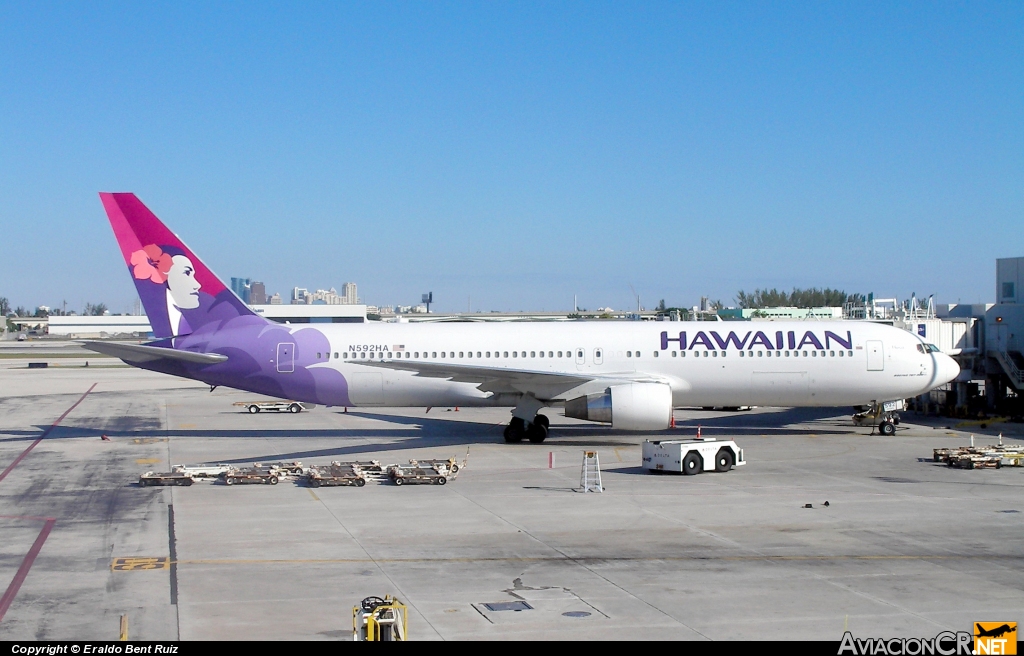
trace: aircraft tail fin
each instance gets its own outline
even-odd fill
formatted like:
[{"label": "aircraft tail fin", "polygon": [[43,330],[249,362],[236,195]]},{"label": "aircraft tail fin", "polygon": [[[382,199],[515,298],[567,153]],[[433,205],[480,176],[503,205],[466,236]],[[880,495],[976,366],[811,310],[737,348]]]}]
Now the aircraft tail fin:
[{"label": "aircraft tail fin", "polygon": [[218,277],[132,193],[100,193],[100,197],[122,253],[156,337],[163,338],[179,336],[216,328],[235,317],[255,314]]}]

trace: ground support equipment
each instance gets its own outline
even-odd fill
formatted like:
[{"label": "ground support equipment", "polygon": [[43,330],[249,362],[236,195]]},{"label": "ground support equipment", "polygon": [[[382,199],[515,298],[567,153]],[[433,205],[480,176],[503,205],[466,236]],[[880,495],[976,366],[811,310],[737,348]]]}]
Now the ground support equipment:
[{"label": "ground support equipment", "polygon": [[376,597],[368,597],[362,600],[359,606],[353,607],[353,641],[407,641],[407,607],[400,601],[387,594],[384,598]]},{"label": "ground support equipment", "polygon": [[328,466],[314,466],[307,469],[306,480],[311,487],[351,486],[362,487],[366,482],[366,477],[360,469],[352,466],[342,466],[333,464]]},{"label": "ground support equipment", "polygon": [[314,408],[316,404],[303,403],[295,401],[258,401],[236,402],[231,405],[238,407],[244,407],[249,413],[254,414],[264,411],[297,413]]},{"label": "ground support equipment", "polygon": [[265,484],[276,485],[280,479],[279,474],[276,470],[253,467],[248,468],[230,469],[224,475],[224,480],[227,485],[244,484]]},{"label": "ground support equipment", "polygon": [[233,466],[225,464],[197,464],[189,465],[182,464],[172,466],[172,471],[187,474],[194,479],[216,479],[221,477]]},{"label": "ground support equipment", "polygon": [[154,472],[150,471],[141,475],[139,481],[140,486],[190,486],[194,483],[191,475],[177,471],[167,472]]},{"label": "ground support equipment", "polygon": [[254,463],[254,467],[259,468],[275,470],[278,472],[279,478],[295,478],[303,476],[307,470],[300,461],[293,461],[291,462],[276,462],[264,463],[258,462]]},{"label": "ground support equipment", "polygon": [[399,465],[393,465],[388,468],[388,474],[394,484],[400,486],[406,484],[426,484],[445,485],[449,478],[434,468],[416,467],[411,467]]},{"label": "ground support equipment", "polygon": [[742,466],[746,464],[743,450],[732,440],[717,440],[713,438],[694,438],[696,439],[676,440],[645,441],[642,447],[642,466],[652,473],[665,472],[680,472],[691,475],[709,471],[726,472],[737,466]]}]

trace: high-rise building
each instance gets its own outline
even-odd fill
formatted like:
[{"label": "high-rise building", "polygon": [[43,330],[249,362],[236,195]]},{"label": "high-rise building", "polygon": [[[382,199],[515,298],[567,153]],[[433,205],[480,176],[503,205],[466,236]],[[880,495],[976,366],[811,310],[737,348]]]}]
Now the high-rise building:
[{"label": "high-rise building", "polygon": [[267,304],[268,300],[264,283],[257,281],[253,281],[250,286],[248,303],[254,305],[260,305]]},{"label": "high-rise building", "polygon": [[239,278],[231,277],[231,287],[233,292],[245,303],[250,303],[250,296],[251,280],[247,278]]},{"label": "high-rise building", "polygon": [[353,282],[346,282],[342,284],[341,296],[344,300],[341,302],[344,304],[350,304],[352,305],[359,304],[359,300],[357,292],[357,285]]}]

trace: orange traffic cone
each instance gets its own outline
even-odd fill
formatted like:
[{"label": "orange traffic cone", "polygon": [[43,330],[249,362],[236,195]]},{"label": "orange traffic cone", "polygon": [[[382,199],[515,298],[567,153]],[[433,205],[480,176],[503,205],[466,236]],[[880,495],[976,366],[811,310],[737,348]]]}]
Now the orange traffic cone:
[{"label": "orange traffic cone", "polygon": [[459,408],[457,405],[455,408],[455,412],[459,412]]},{"label": "orange traffic cone", "polygon": [[696,438],[700,439],[702,435],[701,432],[701,427],[699,424],[698,427]]},{"label": "orange traffic cone", "polygon": [[674,416],[675,415],[672,415],[670,421],[670,426],[668,426],[672,429],[676,428],[676,422]]}]

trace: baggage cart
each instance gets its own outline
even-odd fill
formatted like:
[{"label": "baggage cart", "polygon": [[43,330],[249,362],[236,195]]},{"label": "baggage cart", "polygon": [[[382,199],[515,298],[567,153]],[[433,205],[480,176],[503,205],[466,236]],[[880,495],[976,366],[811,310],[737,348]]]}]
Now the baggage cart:
[{"label": "baggage cart", "polygon": [[394,465],[389,468],[389,476],[394,484],[399,486],[407,484],[426,484],[445,485],[449,477],[433,468],[413,467]]},{"label": "baggage cart", "polygon": [[309,485],[314,488],[336,486],[350,486],[363,487],[366,482],[366,477],[361,470],[355,467],[348,467],[331,465],[326,467],[310,467],[306,475],[306,479]]},{"label": "baggage cart", "polygon": [[315,404],[305,403],[295,401],[283,400],[277,401],[256,401],[236,402],[231,405],[244,408],[251,414],[256,414],[263,411],[274,412],[281,412],[298,413],[304,410],[309,410],[315,408]]},{"label": "baggage cart", "polygon": [[253,467],[250,468],[230,469],[224,474],[225,485],[246,484],[265,484],[276,485],[279,480],[279,475],[276,470]]},{"label": "baggage cart", "polygon": [[190,486],[194,483],[192,476],[186,473],[176,471],[168,472],[158,472],[148,471],[140,476],[139,482],[140,486]]},{"label": "baggage cart", "polygon": [[225,464],[181,464],[172,466],[172,471],[187,474],[194,479],[216,479],[221,477],[233,466]]}]

